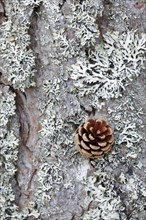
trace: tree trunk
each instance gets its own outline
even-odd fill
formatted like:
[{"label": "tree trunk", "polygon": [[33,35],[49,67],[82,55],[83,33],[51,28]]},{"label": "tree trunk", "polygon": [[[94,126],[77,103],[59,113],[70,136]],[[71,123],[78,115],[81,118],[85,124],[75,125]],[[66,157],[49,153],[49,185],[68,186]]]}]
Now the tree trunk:
[{"label": "tree trunk", "polygon": [[[145,138],[146,86],[145,67],[146,37],[145,33],[146,27],[146,1],[98,0],[51,0],[0,0],[0,69],[0,134],[1,156],[1,219],[25,219],[30,220],[34,219],[47,220],[107,220],[129,220],[146,219],[144,203],[145,192],[144,188],[145,152]],[[111,151],[103,157],[96,159],[85,158],[77,151],[74,142],[74,137],[77,127],[89,118],[107,120],[114,131],[114,144]]]}]

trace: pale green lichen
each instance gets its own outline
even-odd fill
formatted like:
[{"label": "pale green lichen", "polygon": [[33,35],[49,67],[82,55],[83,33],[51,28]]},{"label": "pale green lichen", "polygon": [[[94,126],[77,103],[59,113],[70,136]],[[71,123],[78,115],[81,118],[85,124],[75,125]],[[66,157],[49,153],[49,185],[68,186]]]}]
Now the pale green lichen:
[{"label": "pale green lichen", "polygon": [[13,210],[15,210],[15,206],[13,203],[15,199],[14,197],[14,193],[12,189],[11,183],[11,179],[14,174],[16,170],[15,164],[18,158],[18,148],[17,150],[18,144],[18,140],[15,136],[13,131],[8,131],[7,128],[8,122],[10,119],[10,117],[14,115],[16,107],[15,106],[15,93],[11,92],[8,86],[1,86],[0,89],[1,89],[0,94],[0,145],[1,151],[0,149],[1,155],[1,161],[0,166],[2,174],[1,177],[1,181],[0,185],[1,189],[1,198],[0,202],[1,212],[0,217],[1,215],[1,219],[5,219],[9,216],[9,212]]},{"label": "pale green lichen", "polygon": [[0,202],[1,214],[0,212],[1,219],[6,219],[10,218],[17,209],[17,208],[14,202],[15,198],[13,190],[11,184],[11,179],[15,173],[16,171],[16,162],[18,158],[18,140],[15,136],[13,130],[9,131],[7,127],[10,120],[10,117],[15,115],[15,108],[16,110],[15,103],[15,93],[11,92],[8,86],[1,86],[0,99],[0,145],[1,151],[0,149],[1,155],[1,163],[0,165],[2,174],[1,177],[1,182],[0,186],[1,190],[1,198]]},{"label": "pale green lichen", "polygon": [[[88,177],[86,180],[85,185],[85,189],[87,193],[87,196],[85,202],[87,206],[92,204],[93,203],[94,204],[94,208],[90,208],[89,211],[85,212],[84,217],[83,215],[83,220],[94,220],[98,219],[109,220],[107,219],[116,220],[120,220],[118,219],[126,220],[127,218],[127,214],[125,209],[127,204],[123,202],[119,193],[117,193],[116,184],[116,182],[120,182],[122,184],[120,188],[120,192],[123,193],[128,193],[127,201],[130,202],[132,208],[132,204],[134,205],[133,214],[137,217],[139,216],[139,212],[145,210],[141,202],[139,205],[138,199],[139,201],[139,197],[141,197],[141,199],[144,203],[145,193],[144,187],[142,183],[142,182],[135,173],[132,177],[128,177],[122,173],[120,174],[119,179],[115,180],[115,178],[108,172],[96,171],[93,175]],[[135,200],[137,204],[135,206]],[[136,219],[132,217],[131,219]],[[138,207],[138,212],[137,209],[137,205]]]},{"label": "pale green lichen", "polygon": [[[37,173],[38,179],[38,185],[39,183],[38,189],[36,193],[37,200],[36,200],[39,205],[39,209],[46,206],[46,204],[48,204],[52,197],[52,193],[55,187],[56,190],[58,185],[59,188],[63,180],[63,177],[62,162],[57,159],[58,158],[55,159],[59,147],[57,143],[57,140],[60,134],[60,132],[63,126],[63,122],[59,115],[57,116],[55,112],[54,113],[54,109],[57,104],[57,100],[56,100],[60,90],[60,85],[59,87],[60,80],[58,79],[53,80],[48,80],[44,81],[42,88],[43,91],[48,100],[47,103],[43,103],[43,107],[39,105],[39,109],[40,107],[42,113],[41,122],[42,129],[40,130],[41,148],[40,154],[42,155],[42,162],[39,168]],[[49,156],[50,158],[54,156],[54,160],[48,161]]]},{"label": "pale green lichen", "polygon": [[[42,128],[40,132],[41,137],[43,141],[45,144],[49,142],[51,143],[54,138],[55,133],[61,129],[63,125],[63,121],[60,116],[59,114],[57,118],[57,116],[55,112],[54,111],[55,106],[58,106],[58,96],[60,92],[60,81],[59,79],[56,79],[52,80],[48,80],[44,81],[44,83],[42,89],[44,93],[47,97],[47,103],[42,103],[44,104],[43,108],[42,105],[39,107],[42,112],[42,116],[41,120]],[[44,116],[45,114],[45,118]]]},{"label": "pale green lichen", "polygon": [[1,151],[1,173],[2,171],[1,180],[1,200],[0,204],[1,210],[1,219],[6,219],[12,215],[13,215],[13,211],[16,211],[17,208],[15,204],[15,197],[11,184],[11,179],[15,173],[16,171],[16,162],[18,158],[18,141],[13,133],[13,131],[9,132],[7,130],[7,132],[3,138],[2,137],[0,141]]}]

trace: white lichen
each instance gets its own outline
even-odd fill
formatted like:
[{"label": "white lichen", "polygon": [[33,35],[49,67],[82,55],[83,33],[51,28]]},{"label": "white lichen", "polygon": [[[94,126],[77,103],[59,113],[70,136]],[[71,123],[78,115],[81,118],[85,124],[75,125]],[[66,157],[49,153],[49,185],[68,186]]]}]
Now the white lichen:
[{"label": "white lichen", "polygon": [[[71,58],[75,57],[80,54],[81,55],[82,50],[85,50],[82,48],[89,47],[95,45],[96,42],[99,37],[98,22],[97,23],[98,18],[97,17],[102,15],[102,5],[100,1],[96,1],[92,0],[94,1],[79,1],[81,2],[75,1],[67,5],[65,12],[62,17],[62,14],[57,13],[58,17],[56,16],[55,21],[56,19],[56,23],[61,22],[58,20],[64,21],[65,19],[66,26],[56,27],[53,31],[53,36],[55,41],[56,47],[59,52],[57,58],[60,60],[67,60]],[[53,5],[53,9],[54,11],[54,7]]]},{"label": "white lichen", "polygon": [[29,10],[32,14],[33,7],[41,1],[21,1],[21,4],[18,0],[5,3],[7,8],[10,10],[7,13],[7,20],[1,24],[0,29],[1,37],[0,42],[1,58],[2,62],[1,71],[3,78],[11,84],[15,88],[23,90],[28,87],[32,86],[35,84],[32,78],[36,72],[34,68],[35,64],[35,58],[32,51],[30,47],[30,36],[28,35],[29,23],[29,16],[27,11],[29,6],[31,5],[31,8]]},{"label": "white lichen", "polygon": [[[15,93],[13,93],[10,91],[8,86],[4,86],[6,87],[0,87],[1,91],[0,89],[0,126],[4,126],[5,127],[8,122],[9,117],[15,114],[16,107],[15,104]],[[0,136],[1,138],[1,134]]]},{"label": "white lichen", "polygon": [[[0,129],[1,167],[1,181],[0,186],[1,190],[0,209],[1,207],[0,219],[4,220],[9,219],[23,220],[30,216],[35,216],[38,220],[39,214],[35,208],[35,204],[29,203],[28,206],[21,210],[16,204],[14,191],[12,182],[14,181],[14,176],[17,170],[18,150],[19,142],[18,133],[19,125],[17,125],[17,120],[15,116],[16,112],[15,93],[15,89],[19,89],[23,90],[28,87],[34,84],[32,77],[35,73],[34,66],[34,56],[32,51],[30,48],[30,38],[28,34],[29,24],[29,17],[33,10],[33,7],[41,1],[20,1],[15,1],[5,1],[4,4],[6,12],[7,19],[3,21],[0,27],[0,32],[1,36],[0,41],[0,53],[1,51],[0,59],[1,67],[0,67],[2,82],[1,80],[0,93]],[[28,9],[30,10],[30,14],[28,13]],[[5,84],[10,85],[10,87],[5,85]],[[15,129],[13,124],[13,123],[15,124]]]},{"label": "white lichen", "polygon": [[[130,203],[134,205],[135,201],[138,201],[140,196],[141,200],[142,201],[144,200],[146,195],[144,187],[144,184],[143,184],[141,179],[139,179],[138,175],[134,173],[133,175],[129,177],[128,175],[128,177],[122,173],[121,173],[119,177],[120,182],[122,183],[121,190],[122,193],[127,192],[128,192],[128,196],[130,200]],[[144,207],[139,205],[140,209],[144,209]]]},{"label": "white lichen", "polygon": [[109,219],[114,220],[118,220],[122,217],[123,220],[126,219],[124,213],[123,214],[124,207],[121,202],[120,198],[117,194],[117,193],[114,189],[114,185],[110,184],[108,184],[112,181],[108,179],[112,178],[106,173],[102,173],[101,171],[98,171],[94,173],[94,175],[88,177],[85,189],[86,190],[88,195],[86,199],[86,203],[89,204],[93,201],[96,207],[94,208],[89,209],[89,211],[87,211],[83,217],[83,220],[95,220],[100,219],[107,220]]},{"label": "white lichen", "polygon": [[36,194],[37,196],[37,200],[41,206],[45,205],[47,203],[51,200],[53,195],[52,192],[55,188],[56,191],[58,187],[58,191],[59,189],[60,185],[63,181],[63,171],[61,165],[61,160],[60,163],[56,161],[57,162],[49,162],[45,161],[47,162],[42,163],[38,172],[38,176],[39,186]]},{"label": "white lichen", "polygon": [[106,33],[104,36],[105,44],[96,45],[94,50],[89,51],[89,57],[81,57],[77,59],[77,63],[72,66],[72,72],[71,77],[73,80],[74,84],[78,91],[80,97],[90,94],[94,95],[95,99],[102,98],[108,99],[111,98],[117,98],[122,95],[122,93],[125,89],[128,84],[134,79],[132,78],[139,76],[144,68],[144,54],[146,50],[146,45],[145,47],[146,39],[146,34],[141,34],[140,36],[136,33],[132,31],[128,31],[127,33],[118,33],[120,32]]},{"label": "white lichen", "polygon": [[61,119],[56,119],[56,116],[53,110],[54,106],[52,102],[52,105],[51,103],[47,106],[45,114],[49,116],[43,120],[42,123],[42,128],[40,132],[42,136],[42,137],[46,138],[50,139],[48,138],[54,137],[54,132],[55,132],[60,129],[61,129],[63,123]]},{"label": "white lichen", "polygon": [[11,216],[10,212],[14,209],[15,211],[14,199],[15,201],[14,193],[12,189],[11,183],[11,179],[15,173],[16,169],[15,164],[18,158],[18,148],[17,150],[18,144],[18,140],[15,136],[13,130],[9,131],[7,128],[8,122],[10,119],[10,117],[14,115],[16,107],[15,106],[15,93],[11,92],[8,86],[1,86],[0,89],[1,89],[0,94],[0,143],[1,161],[0,165],[2,174],[1,175],[1,180],[0,184],[1,190],[1,201],[0,199],[1,214],[0,212],[1,219],[5,219],[9,216]]},{"label": "white lichen", "polygon": [[99,32],[97,23],[96,21],[98,13],[99,7],[97,4],[97,3],[89,1],[83,1],[82,3],[72,4],[72,16],[70,19],[71,26],[75,31],[75,35],[77,39],[77,42],[75,43],[79,44],[79,47],[88,46],[94,45],[96,41],[99,36]]},{"label": "white lichen", "polygon": [[115,142],[117,145],[117,149],[121,146],[126,146],[126,153],[125,158],[123,158],[124,161],[126,157],[127,162],[131,163],[131,158],[137,158],[137,156],[141,153],[142,147],[142,142],[143,138],[141,132],[141,128],[142,130],[144,125],[142,120],[143,114],[144,114],[143,109],[139,108],[137,110],[137,107],[133,98],[129,93],[129,96],[118,100],[116,103],[116,108],[111,109],[110,107],[108,111],[110,114],[111,118],[114,123],[115,130],[115,134],[116,138],[115,137]]},{"label": "white lichen", "polygon": [[119,136],[118,144],[120,145],[122,143],[126,143],[126,145],[129,149],[130,148],[132,147],[134,143],[139,143],[142,138],[140,134],[138,134],[136,124],[134,123],[130,123],[129,122],[125,123],[125,124],[122,131]]}]

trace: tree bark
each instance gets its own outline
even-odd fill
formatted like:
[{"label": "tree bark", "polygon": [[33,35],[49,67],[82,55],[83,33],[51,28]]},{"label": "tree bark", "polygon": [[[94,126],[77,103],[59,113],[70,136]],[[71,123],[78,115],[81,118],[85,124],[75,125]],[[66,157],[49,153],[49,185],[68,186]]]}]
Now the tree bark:
[{"label": "tree bark", "polygon": [[[98,97],[99,104],[96,104],[95,94],[80,96],[80,89],[75,86],[76,82],[80,83],[80,77],[75,83],[71,76],[75,64],[82,58],[89,64],[91,55],[96,50],[96,46],[106,45],[106,34],[110,32],[110,34],[119,33],[119,38],[135,32],[139,42],[146,29],[146,1],[123,0],[78,1],[66,0],[48,1],[32,0],[18,1],[0,0],[1,47],[0,104],[1,108],[0,112],[2,165],[2,210],[1,219],[36,219],[47,220],[114,219],[145,220],[144,194],[145,146],[145,137],[146,85],[145,71],[143,67],[139,74],[127,82],[123,82],[125,89],[121,91],[121,96],[108,98]],[[80,123],[84,122],[88,118],[106,118],[114,129],[115,143],[110,154],[98,160],[85,158],[76,151],[74,141],[74,133]],[[144,49],[140,49],[142,53],[140,62],[144,62]],[[91,89],[95,86],[91,83]]]}]

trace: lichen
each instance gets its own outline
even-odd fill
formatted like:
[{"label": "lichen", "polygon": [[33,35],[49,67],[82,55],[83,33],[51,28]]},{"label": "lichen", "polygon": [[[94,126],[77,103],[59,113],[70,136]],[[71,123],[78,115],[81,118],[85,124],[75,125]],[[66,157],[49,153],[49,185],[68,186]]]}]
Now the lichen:
[{"label": "lichen", "polygon": [[1,71],[2,75],[5,80],[9,82],[14,88],[23,90],[31,86],[35,85],[33,77],[36,72],[34,68],[35,64],[35,58],[32,51],[30,47],[30,36],[28,35],[29,23],[29,16],[27,11],[31,4],[31,8],[29,10],[31,14],[34,7],[41,1],[21,1],[21,4],[18,0],[9,2],[7,0],[5,8],[9,10],[7,13],[7,20],[1,24],[0,29],[1,36],[0,43],[2,64]]},{"label": "lichen", "polygon": [[[144,208],[139,201],[140,196],[143,202],[144,201],[145,193],[144,187],[141,180],[140,180],[136,174],[132,174],[134,175],[132,177],[128,177],[121,172],[119,179],[116,180],[112,174],[112,173],[107,172],[103,172],[100,170],[98,170],[86,179],[85,184],[85,189],[87,193],[87,196],[85,201],[86,205],[86,206],[90,206],[93,207],[88,209],[83,216],[83,220],[98,219],[109,220],[107,219],[120,220],[118,219],[126,220],[128,215],[135,215],[135,217],[136,217],[140,216],[137,214],[141,211],[144,211]],[[124,200],[120,198],[123,197],[119,194],[123,193],[128,193],[127,202],[123,201]],[[127,212],[127,208],[129,201],[131,205],[130,208],[131,208],[133,203],[133,210],[130,210],[130,214],[128,213]],[[115,182],[119,182],[121,188],[117,191],[117,183]],[[118,193],[119,190],[121,192],[119,193]],[[135,219],[136,218],[131,218],[131,219]],[[136,200],[136,204],[135,206],[135,202]]]},{"label": "lichen", "polygon": [[4,126],[5,127],[8,122],[9,117],[15,114],[16,107],[15,104],[15,93],[12,93],[9,88],[8,86],[1,86],[0,89],[1,87],[0,94],[0,126]]},{"label": "lichen", "polygon": [[70,23],[71,27],[75,30],[76,41],[77,39],[76,43],[79,47],[88,46],[94,45],[99,36],[98,24],[96,23],[97,15],[101,12],[100,3],[98,6],[98,3],[93,1],[84,1],[81,3],[72,4],[72,16],[71,18],[68,16],[70,19]]},{"label": "lichen", "polygon": [[[133,80],[143,72],[144,66],[145,38],[145,34],[139,34],[133,31],[121,32],[110,32],[103,34],[104,42],[97,45],[99,34],[97,25],[95,22],[99,11],[95,11],[95,7],[88,7],[89,1],[84,1],[81,3],[74,3],[71,7],[71,15],[66,16],[66,24],[76,32],[71,39],[65,28],[61,26],[59,30],[57,26],[53,32],[53,36],[55,40],[55,45],[57,49],[56,56],[60,61],[60,74],[59,79],[55,79],[44,81],[43,88],[43,92],[47,98],[47,103],[40,103],[42,131],[40,131],[41,143],[44,147],[41,151],[43,165],[39,167],[38,176],[40,186],[39,191],[38,201],[44,214],[43,205],[47,208],[46,205],[51,204],[52,198],[56,191],[64,182],[61,177],[67,174],[66,170],[62,173],[58,166],[64,169],[67,167],[65,162],[59,163],[60,159],[67,155],[70,159],[70,163],[77,166],[83,162],[83,158],[79,157],[74,149],[73,138],[73,132],[79,123],[86,117],[85,114],[77,110],[64,119],[61,114],[61,100],[65,96],[60,96],[59,92],[63,89],[62,72],[62,63],[68,59],[73,58],[74,65],[70,69],[74,90],[70,89],[70,92],[77,96],[80,104],[85,100],[85,104],[89,101],[91,106],[95,106],[98,110],[104,108],[108,114],[109,120],[114,128],[115,142],[113,149],[109,155],[96,161],[91,160],[90,162],[97,171],[88,178],[85,174],[85,187],[87,194],[85,204],[85,208],[89,207],[89,210],[85,212],[83,219],[126,219],[129,214],[127,210],[134,203],[136,207],[134,211],[138,213],[138,209],[143,210],[140,200],[139,193],[143,192],[142,182],[136,173],[134,176],[134,184],[133,195],[128,197],[129,204],[126,203],[121,194],[125,192],[130,196],[131,188],[126,192],[125,188],[129,186],[128,180],[129,176],[124,169],[122,176],[122,163],[128,168],[136,163],[138,168],[143,166],[134,159],[140,157],[142,146],[142,138],[139,127],[142,126],[141,118],[143,113],[141,108],[138,112],[128,90],[128,96],[126,91]],[[61,14],[55,17],[57,22],[63,21]],[[122,183],[125,184],[122,193],[118,188]],[[59,213],[59,210],[52,209],[49,213]],[[53,1],[53,13],[59,9],[54,7]],[[79,182],[83,184],[82,177]],[[72,184],[68,182],[68,188]],[[87,22],[89,28],[85,27]],[[53,178],[48,175],[51,173]],[[135,200],[137,194],[137,202]]]},{"label": "lichen", "polygon": [[57,55],[57,59],[62,60],[67,60],[74,57],[79,56],[80,56],[86,47],[90,47],[94,45],[99,37],[99,34],[97,18],[99,16],[101,16],[102,12],[102,5],[100,1],[96,1],[92,0],[94,1],[77,1],[71,2],[67,6],[66,11],[65,9],[62,13],[58,13],[58,16],[55,17],[57,23],[61,22],[60,21],[60,20],[66,23],[66,26],[61,25],[58,29],[58,25],[53,31],[53,35],[55,42],[56,50],[60,52]]},{"label": "lichen", "polygon": [[128,96],[118,100],[116,103],[116,108],[109,108],[108,111],[114,123],[116,139],[115,138],[117,146],[123,145],[126,146],[126,161],[127,163],[131,163],[131,158],[136,158],[141,151],[142,147],[142,142],[143,138],[141,133],[144,125],[142,119],[142,117],[144,113],[142,108],[137,109],[137,106],[134,100],[134,94],[132,94]]},{"label": "lichen", "polygon": [[83,215],[83,220],[91,220],[101,219],[106,220],[110,219],[112,220],[127,219],[124,217],[126,217],[123,211],[125,209],[120,199],[120,195],[119,197],[114,189],[114,184],[112,185],[108,183],[114,183],[114,179],[111,179],[110,174],[105,173],[100,171],[96,171],[93,175],[88,177],[86,181],[85,190],[87,191],[88,195],[85,202],[88,204],[93,202],[94,200],[94,205],[98,207],[91,209],[85,213],[84,217]]},{"label": "lichen", "polygon": [[13,188],[14,176],[16,176],[18,155],[19,139],[18,133],[19,127],[16,117],[16,105],[15,101],[16,97],[15,93],[15,89],[23,90],[28,87],[34,84],[32,77],[35,73],[34,66],[35,65],[33,52],[30,48],[30,38],[28,34],[29,22],[29,16],[26,12],[31,5],[30,11],[32,12],[34,6],[41,1],[5,1],[4,3],[6,18],[2,23],[0,27],[1,38],[0,41],[0,47],[1,55],[0,59],[1,65],[0,69],[1,73],[0,98],[0,136],[1,158],[1,186],[1,197],[0,204],[1,210],[0,217],[2,220],[7,219],[26,219],[26,217],[31,216],[39,217],[39,213],[35,209],[35,204],[30,202],[27,207],[20,209],[16,204],[15,197],[15,193]]},{"label": "lichen", "polygon": [[72,72],[71,77],[73,80],[75,86],[79,93],[79,96],[82,97],[89,94],[96,100],[99,98],[107,99],[112,98],[117,98],[121,96],[123,92],[133,79],[135,77],[139,76],[144,68],[144,54],[146,49],[145,45],[146,41],[146,34],[141,34],[140,36],[136,33],[132,31],[128,31],[127,33],[121,33],[117,32],[107,33],[104,36],[105,43],[103,44],[95,45],[95,50],[89,50],[89,57],[84,56],[77,59],[77,63],[72,66]]},{"label": "lichen", "polygon": [[[64,190],[70,191],[70,194],[73,196],[75,190],[75,186],[73,183],[74,179],[70,172],[69,166],[73,167],[72,166],[75,160],[75,156],[76,152],[74,147],[73,138],[73,134],[74,130],[72,126],[73,121],[71,117],[74,117],[74,112],[70,109],[70,116],[68,119],[62,117],[62,112],[61,107],[62,97],[60,94],[62,83],[62,79],[55,78],[57,79],[44,80],[42,87],[43,94],[46,98],[47,102],[40,103],[39,109],[40,109],[42,114],[40,120],[42,128],[39,133],[40,141],[40,154],[41,162],[38,168],[37,176],[37,180],[38,188],[35,194],[37,204],[39,204],[38,208],[42,216],[46,216],[47,212],[47,217],[57,213],[61,213],[63,209],[66,209],[65,205],[65,201],[61,210],[59,206],[53,205],[56,201],[55,195],[60,193]],[[48,211],[48,205],[52,203],[52,207]],[[63,160],[64,157],[68,158],[69,155],[70,160]],[[64,198],[60,198],[61,201]],[[79,118],[81,119],[81,114]]]},{"label": "lichen", "polygon": [[[105,179],[101,178],[102,183],[106,188],[106,193],[109,193],[112,189],[114,192],[113,185],[118,193],[115,199],[118,203],[118,195],[120,195],[119,203],[125,208],[124,212],[126,216],[131,215],[131,219],[136,219],[134,218],[138,217],[139,210],[144,211],[144,206],[142,205],[144,200],[144,190],[143,181],[141,177],[135,172],[140,169],[142,170],[144,164],[139,161],[142,156],[143,143],[143,139],[141,134],[143,127],[143,123],[142,118],[144,113],[142,109],[138,108],[137,110],[137,104],[135,103],[134,94],[128,95],[129,96],[122,97],[114,101],[113,106],[107,108],[109,115],[110,120],[114,127],[115,143],[112,151],[106,158],[95,161],[91,161],[91,163],[98,171],[100,180],[100,172],[104,172],[104,176],[108,177]],[[94,210],[91,209],[85,216],[89,217],[95,216],[104,210],[102,207],[99,211],[98,208]],[[113,219],[109,212],[109,215],[103,217],[103,219]],[[118,213],[116,218],[115,215],[115,219],[121,219]],[[126,194],[127,196],[123,198],[122,194]],[[112,211],[115,208],[113,203]],[[127,219],[123,215],[122,219]],[[110,178],[108,176],[110,171]],[[112,201],[112,195],[110,195]],[[94,196],[92,198],[94,201]],[[112,202],[110,205],[112,206]]]},{"label": "lichen", "polygon": [[57,160],[54,162],[49,162],[47,161],[41,164],[40,168],[38,172],[38,177],[39,185],[38,189],[36,193],[37,199],[37,203],[41,204],[40,205],[39,209],[49,203],[49,202],[53,197],[53,193],[51,193],[55,190],[59,190],[60,186],[63,182],[63,173],[64,173],[62,169],[62,165],[61,160],[59,163]]}]

